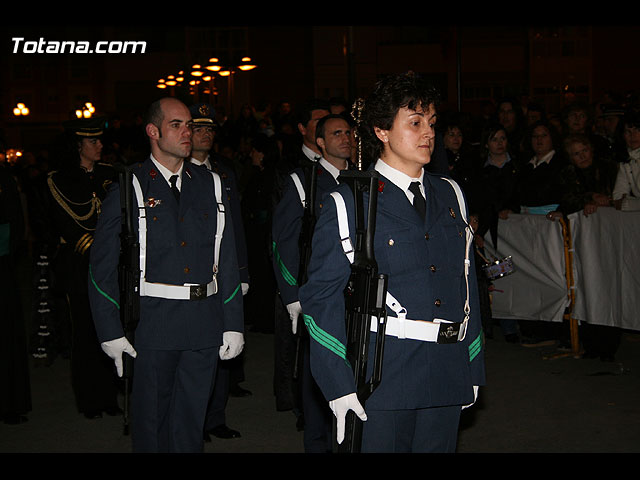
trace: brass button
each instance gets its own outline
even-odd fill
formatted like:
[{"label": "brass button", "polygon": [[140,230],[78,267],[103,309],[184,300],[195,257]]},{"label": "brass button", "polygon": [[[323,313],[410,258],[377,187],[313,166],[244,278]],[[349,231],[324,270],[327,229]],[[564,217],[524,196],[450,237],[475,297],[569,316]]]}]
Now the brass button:
[{"label": "brass button", "polygon": [[427,232],[425,235],[425,239],[428,240],[429,240],[429,235]]},{"label": "brass button", "polygon": [[389,246],[393,246],[394,245],[394,241],[393,239],[389,239],[388,244]]},{"label": "brass button", "polygon": [[429,268],[431,272],[436,272],[436,267],[433,265],[432,264]]},{"label": "brass button", "polygon": [[190,270],[189,267],[185,267],[184,269],[184,273],[189,273]]},{"label": "brass button", "polygon": [[179,220],[179,222],[184,222],[184,218],[182,217],[180,217]]},{"label": "brass button", "polygon": [[153,221],[157,221],[157,216],[153,216]]},{"label": "brass button", "polygon": [[440,299],[436,299],[434,303],[437,307],[441,306],[441,301]]},{"label": "brass button", "polygon": [[186,241],[181,241],[180,245],[183,247],[186,246]]}]

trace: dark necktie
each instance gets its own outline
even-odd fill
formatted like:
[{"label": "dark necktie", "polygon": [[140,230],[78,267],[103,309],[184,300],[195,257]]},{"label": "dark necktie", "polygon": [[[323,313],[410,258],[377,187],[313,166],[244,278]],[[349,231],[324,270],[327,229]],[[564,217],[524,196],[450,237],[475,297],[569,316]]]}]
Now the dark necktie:
[{"label": "dark necktie", "polygon": [[177,202],[179,203],[180,197],[180,192],[177,187],[177,185],[178,175],[174,175],[170,177],[171,189],[175,197]]},{"label": "dark necktie", "polygon": [[424,198],[420,190],[419,182],[412,182],[409,187],[409,191],[411,191],[414,196],[413,201],[413,205],[416,209],[422,218],[424,219],[426,210],[426,203]]}]

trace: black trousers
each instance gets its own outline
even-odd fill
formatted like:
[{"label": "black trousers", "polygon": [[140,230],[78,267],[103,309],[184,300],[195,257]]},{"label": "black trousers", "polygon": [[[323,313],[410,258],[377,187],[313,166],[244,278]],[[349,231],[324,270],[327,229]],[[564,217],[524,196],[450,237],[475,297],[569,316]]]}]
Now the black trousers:
[{"label": "black trousers", "polygon": [[150,350],[138,348],[134,364],[133,383],[131,399],[131,433],[134,452],[179,453],[200,453],[204,450],[203,432],[206,412],[214,382],[218,360],[219,347],[194,351]]}]

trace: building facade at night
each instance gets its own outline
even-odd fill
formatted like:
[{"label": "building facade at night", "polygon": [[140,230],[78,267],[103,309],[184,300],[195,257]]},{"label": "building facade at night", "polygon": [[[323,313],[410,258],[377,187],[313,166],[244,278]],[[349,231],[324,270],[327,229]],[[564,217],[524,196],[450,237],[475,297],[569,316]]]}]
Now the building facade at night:
[{"label": "building facade at night", "polygon": [[[640,29],[630,26],[506,27],[446,26],[442,27],[360,26],[207,27],[177,27],[158,35],[152,26],[25,28],[9,28],[4,33],[5,50],[0,61],[3,73],[0,97],[0,134],[5,148],[43,148],[59,130],[61,122],[73,116],[76,109],[88,101],[95,105],[98,114],[119,117],[125,122],[133,122],[155,98],[166,95],[178,96],[186,102],[208,101],[234,118],[243,104],[276,106],[281,100],[295,105],[310,97],[343,97],[348,100],[366,94],[377,78],[388,73],[411,70],[430,76],[443,93],[444,109],[479,113],[483,105],[506,95],[542,103],[548,111],[557,111],[574,98],[594,104],[609,90],[623,94],[636,89],[639,76],[637,63],[628,59],[624,46],[637,44],[640,39]],[[136,41],[147,44],[144,52],[99,54],[26,52],[24,46],[30,41],[32,47],[40,38],[59,41],[113,42]],[[211,57],[237,69],[228,77],[216,76],[194,88],[188,85],[191,66],[208,62]],[[181,85],[159,91],[157,82],[181,71],[186,78]],[[250,56],[257,66],[253,71],[241,71],[236,68],[243,56]],[[27,117],[14,117],[13,108],[19,102],[26,104],[31,112]],[[14,38],[25,38],[20,45]]]}]

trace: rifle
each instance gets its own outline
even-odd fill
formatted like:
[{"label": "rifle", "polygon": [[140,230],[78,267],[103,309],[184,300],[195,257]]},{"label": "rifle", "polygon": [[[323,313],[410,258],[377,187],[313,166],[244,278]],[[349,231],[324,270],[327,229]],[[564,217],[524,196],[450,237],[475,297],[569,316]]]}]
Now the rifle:
[{"label": "rifle", "polygon": [[[379,174],[374,170],[362,171],[362,162],[359,154],[357,170],[343,170],[340,175],[340,181],[348,184],[354,196],[356,217],[355,216],[354,260],[351,266],[351,274],[344,293],[345,297],[346,357],[353,369],[357,395],[362,407],[381,381],[386,325],[386,309],[387,275],[379,273],[374,253],[374,242]],[[335,434],[336,422],[334,419],[334,451],[340,453],[360,453],[362,434],[362,422],[351,409],[345,418],[345,436],[342,444],[337,444]],[[372,321],[378,322],[371,378],[366,380],[370,338],[370,329]],[[368,194],[367,215],[366,221],[364,215],[364,194]],[[362,109],[362,104],[357,100],[353,107]]]},{"label": "rifle", "polygon": [[[315,211],[315,204],[317,185],[317,172],[318,166],[316,161],[311,166],[309,175],[305,175],[307,182],[307,189],[308,195],[305,199],[305,204],[299,241],[299,265],[297,282],[299,287],[303,285],[307,280],[307,269],[311,255],[311,250],[313,233],[317,219]],[[301,360],[302,338],[304,326],[299,315],[297,320],[296,335],[296,344],[293,375],[293,379],[297,381]]]},{"label": "rifle", "polygon": [[[139,278],[140,274],[139,259],[139,240],[134,228],[133,221],[134,207],[132,197],[132,174],[130,169],[125,166],[117,166],[120,189],[121,219],[121,232],[120,237],[121,245],[118,269],[120,292],[120,314],[125,336],[130,343],[134,345],[134,334],[139,318]],[[123,358],[124,404],[123,412],[124,436],[129,434],[129,412],[130,392],[133,375],[133,357],[125,354]]]}]

